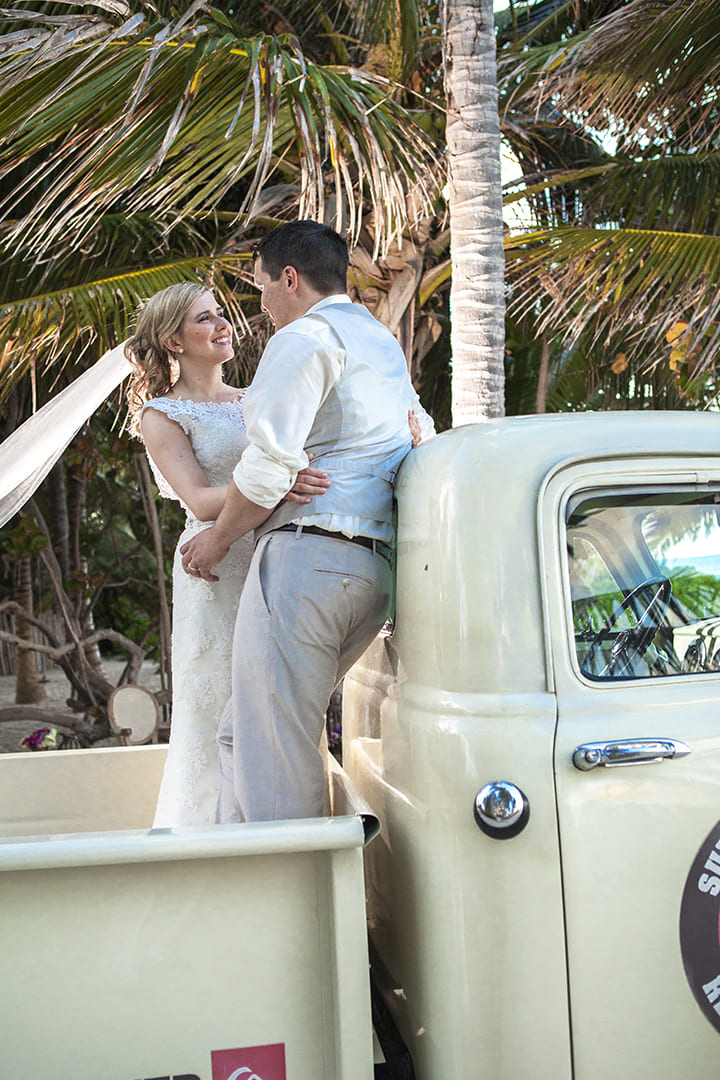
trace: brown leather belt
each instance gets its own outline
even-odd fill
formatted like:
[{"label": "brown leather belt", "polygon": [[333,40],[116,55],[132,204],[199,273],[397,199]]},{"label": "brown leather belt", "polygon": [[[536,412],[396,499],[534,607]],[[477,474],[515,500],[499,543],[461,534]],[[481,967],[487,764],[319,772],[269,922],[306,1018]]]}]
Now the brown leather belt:
[{"label": "brown leather belt", "polygon": [[302,535],[306,534],[322,536],[359,545],[369,549],[391,562],[392,548],[385,542],[364,536],[349,537],[341,533],[327,530],[314,526],[309,526],[294,524],[289,524],[272,531],[287,531]]}]

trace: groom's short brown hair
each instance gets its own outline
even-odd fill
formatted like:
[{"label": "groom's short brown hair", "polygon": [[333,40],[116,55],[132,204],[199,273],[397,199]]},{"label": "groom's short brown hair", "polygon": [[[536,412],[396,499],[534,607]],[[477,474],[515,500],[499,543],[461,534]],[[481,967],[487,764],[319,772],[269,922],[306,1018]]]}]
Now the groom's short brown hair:
[{"label": "groom's short brown hair", "polygon": [[326,295],[346,291],[349,255],[346,241],[339,234],[329,227],[313,220],[300,220],[278,226],[259,241],[253,251],[254,259],[262,258],[262,269],[275,282],[286,266],[293,266],[315,290]]}]

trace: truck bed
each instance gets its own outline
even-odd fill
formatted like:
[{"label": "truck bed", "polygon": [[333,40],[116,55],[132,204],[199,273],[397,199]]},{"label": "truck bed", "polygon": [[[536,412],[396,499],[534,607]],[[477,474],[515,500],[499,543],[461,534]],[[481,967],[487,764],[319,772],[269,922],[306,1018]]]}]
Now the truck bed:
[{"label": "truck bed", "polygon": [[154,830],[149,828],[165,752],[164,746],[4,755],[0,759],[0,894],[2,898],[1,962],[4,1014],[0,1080],[31,1076],[43,1080],[140,1080],[163,1077],[210,1080],[257,1074],[264,1080],[370,1080],[373,1070],[362,853],[377,824],[336,767],[332,768],[333,817],[312,820]]}]

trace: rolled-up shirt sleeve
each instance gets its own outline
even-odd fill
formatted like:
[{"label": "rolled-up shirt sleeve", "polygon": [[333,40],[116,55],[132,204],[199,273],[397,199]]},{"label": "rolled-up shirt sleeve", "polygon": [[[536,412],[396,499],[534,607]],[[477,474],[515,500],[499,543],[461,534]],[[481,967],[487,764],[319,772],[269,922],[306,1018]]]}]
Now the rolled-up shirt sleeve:
[{"label": "rolled-up shirt sleeve", "polygon": [[304,448],[319,408],[340,377],[345,361],[345,354],[335,340],[329,340],[323,324],[317,327],[317,333],[293,331],[291,324],[276,333],[267,346],[244,402],[245,425],[250,442],[233,473],[233,479],[240,492],[259,506],[272,508],[285,497],[294,484],[299,471],[309,464]]}]

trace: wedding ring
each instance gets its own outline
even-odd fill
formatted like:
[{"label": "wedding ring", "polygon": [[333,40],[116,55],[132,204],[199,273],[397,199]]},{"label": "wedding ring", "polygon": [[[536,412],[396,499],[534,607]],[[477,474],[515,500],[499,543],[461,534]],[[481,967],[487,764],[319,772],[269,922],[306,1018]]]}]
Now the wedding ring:
[{"label": "wedding ring", "polygon": [[193,564],[189,564],[187,568],[191,571],[198,571],[199,568],[196,566],[191,565]]}]

